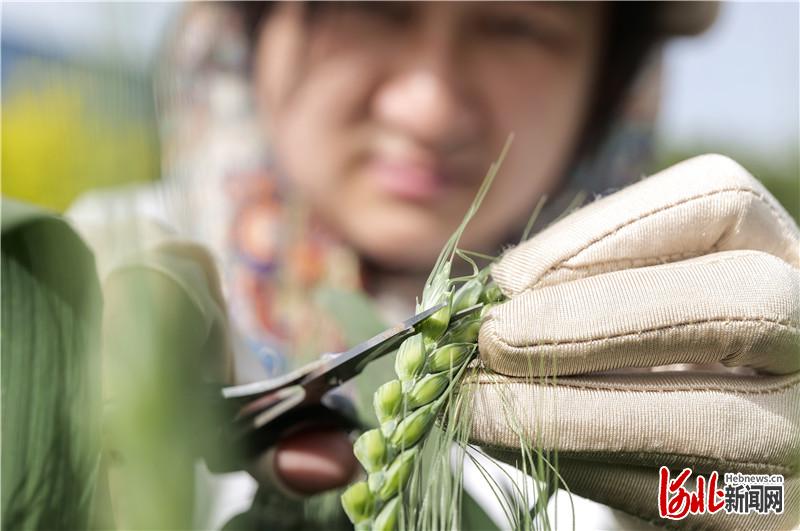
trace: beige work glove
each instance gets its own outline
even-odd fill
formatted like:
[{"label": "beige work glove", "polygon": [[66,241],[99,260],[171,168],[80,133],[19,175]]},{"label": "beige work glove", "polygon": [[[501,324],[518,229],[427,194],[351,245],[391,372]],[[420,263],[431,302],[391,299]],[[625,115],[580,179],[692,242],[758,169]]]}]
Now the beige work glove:
[{"label": "beige work glove", "polygon": [[[766,189],[738,164],[720,155],[707,155],[683,162],[569,215],[520,246],[504,254],[491,273],[508,300],[489,312],[480,329],[479,344],[484,369],[476,386],[473,438],[493,455],[514,462],[521,434],[548,450],[558,449],[559,470],[572,492],[653,522],[691,528],[790,528],[800,521],[800,328],[799,238],[797,225]],[[670,466],[673,478],[686,466],[696,474],[735,472],[785,475],[784,514],[736,516],[720,512],[671,522],[658,517],[659,466]]]}]

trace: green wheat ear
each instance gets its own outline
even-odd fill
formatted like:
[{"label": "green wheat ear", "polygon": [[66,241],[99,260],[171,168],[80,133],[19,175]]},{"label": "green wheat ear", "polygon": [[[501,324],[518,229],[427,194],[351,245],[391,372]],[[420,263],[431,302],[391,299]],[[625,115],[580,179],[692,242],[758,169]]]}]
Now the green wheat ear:
[{"label": "green wheat ear", "polygon": [[492,165],[464,219],[443,248],[425,284],[417,310],[422,311],[441,303],[446,305],[416,327],[418,333],[404,341],[399,348],[395,362],[395,371],[398,377],[380,387],[374,395],[374,407],[382,428],[365,432],[354,444],[354,453],[369,474],[368,481],[354,484],[342,496],[342,505],[357,529],[371,529],[392,530],[399,526],[402,520],[403,496],[413,472],[420,464],[422,446],[436,420],[451,402],[467,366],[477,352],[477,339],[481,312],[477,311],[451,325],[451,315],[472,306],[493,304],[503,297],[490,279],[487,268],[479,270],[472,261],[475,272],[465,280],[450,279],[452,262],[457,254],[471,262],[458,248],[458,243],[467,225],[477,211],[491,185],[511,143],[510,136],[497,162]]}]

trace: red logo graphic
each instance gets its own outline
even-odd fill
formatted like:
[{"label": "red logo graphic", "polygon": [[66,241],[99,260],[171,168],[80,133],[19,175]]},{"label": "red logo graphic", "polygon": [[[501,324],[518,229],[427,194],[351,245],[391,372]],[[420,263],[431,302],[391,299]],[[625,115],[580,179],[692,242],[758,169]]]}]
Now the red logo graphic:
[{"label": "red logo graphic", "polygon": [[686,489],[685,484],[691,475],[691,470],[687,467],[674,479],[670,479],[669,469],[665,466],[661,466],[659,481],[659,515],[663,518],[678,520],[685,518],[689,514],[716,513],[724,507],[725,493],[717,488],[719,476],[717,471],[711,472],[707,484],[704,476],[696,475],[696,490],[692,492]]}]

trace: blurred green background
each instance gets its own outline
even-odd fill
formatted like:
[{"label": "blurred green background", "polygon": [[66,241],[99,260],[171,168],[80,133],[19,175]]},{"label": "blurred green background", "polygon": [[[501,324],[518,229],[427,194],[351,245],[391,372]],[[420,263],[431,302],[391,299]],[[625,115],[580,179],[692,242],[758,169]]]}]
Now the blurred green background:
[{"label": "blurred green background", "polygon": [[143,75],[116,69],[112,66],[83,63],[10,48],[3,44],[2,148],[3,194],[61,211],[67,207],[80,193],[92,188],[157,178],[159,174],[158,146],[152,101],[149,95],[150,81]]}]

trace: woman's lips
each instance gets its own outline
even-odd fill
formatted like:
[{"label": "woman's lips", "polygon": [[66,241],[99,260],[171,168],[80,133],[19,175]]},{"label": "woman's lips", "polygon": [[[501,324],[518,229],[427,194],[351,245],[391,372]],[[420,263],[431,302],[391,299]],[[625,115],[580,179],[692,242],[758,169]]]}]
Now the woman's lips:
[{"label": "woman's lips", "polygon": [[430,166],[406,162],[398,162],[378,159],[370,162],[369,167],[369,172],[381,189],[391,195],[402,199],[414,201],[427,201],[439,199],[444,193],[448,185],[448,179],[444,172]]}]

